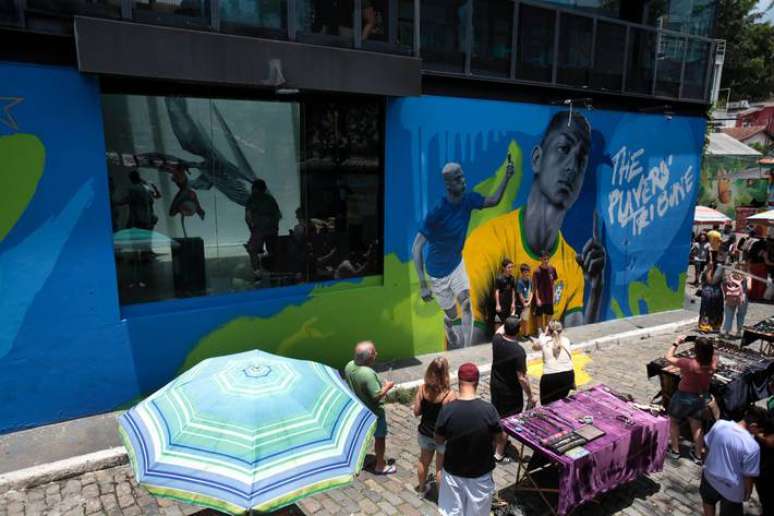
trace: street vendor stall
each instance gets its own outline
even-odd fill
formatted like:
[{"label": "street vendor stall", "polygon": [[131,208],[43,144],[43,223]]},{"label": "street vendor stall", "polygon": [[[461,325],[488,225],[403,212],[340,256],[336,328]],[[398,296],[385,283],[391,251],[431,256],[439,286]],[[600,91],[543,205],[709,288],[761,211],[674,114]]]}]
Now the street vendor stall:
[{"label": "street vendor stall", "polygon": [[760,348],[761,353],[766,356],[774,356],[774,315],[753,325],[744,327],[741,344],[743,346],[747,346],[759,340],[761,341]]},{"label": "street vendor stall", "polygon": [[[710,392],[717,402],[722,418],[731,418],[740,415],[746,406],[768,396],[765,387],[769,379],[774,377],[774,361],[758,352],[726,343],[715,338],[714,343],[714,352],[718,359],[718,368],[710,383]],[[646,364],[648,378],[659,375],[663,407],[668,407],[673,394],[677,389],[680,379],[680,369],[669,364],[663,356]],[[677,358],[692,358],[695,351],[691,348],[677,354]]]},{"label": "street vendor stall", "polygon": [[[504,430],[519,442],[517,449],[518,467],[515,490],[537,492],[548,506],[552,514],[565,515],[583,503],[592,500],[600,494],[611,490],[644,474],[660,471],[663,467],[669,435],[669,424],[667,418],[654,415],[622,399],[605,385],[599,385],[544,406],[500,420]],[[536,471],[547,467],[556,468],[559,474],[558,490],[540,484],[535,475]],[[545,459],[539,466],[529,465],[524,454],[525,446]],[[546,493],[558,493],[556,506],[549,502]]]}]

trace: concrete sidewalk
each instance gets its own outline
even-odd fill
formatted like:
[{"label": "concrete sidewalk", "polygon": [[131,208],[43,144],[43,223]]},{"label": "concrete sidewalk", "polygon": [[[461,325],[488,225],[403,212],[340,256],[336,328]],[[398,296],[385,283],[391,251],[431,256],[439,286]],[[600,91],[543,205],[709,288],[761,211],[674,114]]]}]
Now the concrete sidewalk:
[{"label": "concrete sidewalk", "polygon": [[[117,418],[120,412],[112,412],[8,434],[0,435],[0,491],[9,487],[18,488],[30,479],[35,483],[55,480],[58,469],[65,469],[67,475],[78,474],[102,467],[109,467],[126,460],[117,431]],[[654,335],[674,332],[678,328],[695,322],[697,313],[687,310],[678,310],[611,321],[567,329],[566,334],[577,349],[633,338],[647,338]],[[408,389],[419,383],[423,377],[427,364],[443,353],[434,353],[403,360],[379,364],[377,368],[385,380],[391,380]],[[491,360],[491,346],[482,345],[474,347],[446,352],[453,372],[461,363],[470,361],[479,365],[484,373],[488,373]],[[33,480],[37,474],[41,478]]]},{"label": "concrete sidewalk", "polygon": [[[136,483],[128,463],[112,467],[109,461],[126,461],[124,450],[120,447],[98,451],[95,455],[71,457],[64,463],[45,463],[52,457],[97,448],[96,443],[115,443],[115,413],[0,437],[5,453],[22,464],[34,457],[41,466],[0,475],[0,516],[81,516],[104,515],[128,516],[149,515],[176,516],[213,514],[198,507],[152,497]],[[576,346],[586,348],[579,356],[583,389],[599,382],[631,394],[640,402],[647,402],[660,389],[658,378],[647,378],[644,364],[663,353],[673,338],[695,324],[696,312],[679,311],[567,330]],[[390,424],[387,456],[395,461],[399,472],[389,477],[377,476],[365,469],[350,487],[317,494],[301,501],[293,514],[324,516],[339,514],[416,516],[437,513],[434,497],[422,498],[414,494],[416,459],[419,453],[416,436],[416,421],[409,407],[400,403],[389,403],[385,406]],[[688,459],[666,463],[663,471],[646,476],[600,496],[577,511],[578,516],[648,516],[653,514],[690,515],[700,503],[698,492],[700,470]],[[494,478],[498,492],[511,506],[511,514],[539,515],[547,512],[538,496],[514,491],[516,466],[496,467]],[[393,375],[395,380],[420,378],[431,355],[401,364],[387,364],[383,376]],[[469,360],[477,361],[487,370],[490,345],[451,352],[448,356],[454,365]],[[774,306],[753,304],[748,312],[748,321],[753,322],[774,314]],[[487,400],[489,392],[489,375],[482,376],[479,394]],[[749,514],[761,514],[755,495],[746,508]],[[539,371],[529,373],[533,391],[538,392]],[[15,477],[18,483],[12,485],[6,480]]]}]

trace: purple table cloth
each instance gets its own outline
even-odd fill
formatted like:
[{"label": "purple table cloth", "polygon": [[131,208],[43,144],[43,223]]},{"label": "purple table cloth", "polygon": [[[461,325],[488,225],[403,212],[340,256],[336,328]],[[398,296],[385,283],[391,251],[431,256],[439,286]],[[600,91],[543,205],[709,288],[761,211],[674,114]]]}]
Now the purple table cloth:
[{"label": "purple table cloth", "polygon": [[[545,456],[559,466],[559,498],[557,512],[561,515],[567,514],[579,505],[626,482],[632,481],[641,475],[662,470],[666,454],[669,436],[669,423],[667,418],[656,416],[635,408],[611,394],[606,386],[600,385],[539,408],[537,412],[548,411],[549,422],[531,420],[527,426],[518,423],[518,414],[501,420],[504,430],[520,442]],[[578,458],[561,455],[541,445],[539,440],[547,434],[552,434],[569,425],[563,425],[562,421],[571,423],[573,430],[583,425],[577,420],[584,416],[592,416],[594,426],[604,431],[604,435],[586,444],[589,454]],[[630,423],[620,420],[616,416],[624,416]]]}]

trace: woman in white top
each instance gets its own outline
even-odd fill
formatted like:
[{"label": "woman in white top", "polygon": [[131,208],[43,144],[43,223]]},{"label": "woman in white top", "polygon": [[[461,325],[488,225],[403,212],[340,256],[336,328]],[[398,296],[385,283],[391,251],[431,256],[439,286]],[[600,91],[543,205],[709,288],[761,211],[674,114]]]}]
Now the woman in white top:
[{"label": "woman in white top", "polygon": [[542,351],[543,363],[543,374],[540,381],[540,402],[544,405],[566,397],[575,386],[575,378],[571,353],[571,345],[569,339],[561,335],[563,328],[560,322],[555,320],[548,323],[546,334],[533,341],[533,350]]}]

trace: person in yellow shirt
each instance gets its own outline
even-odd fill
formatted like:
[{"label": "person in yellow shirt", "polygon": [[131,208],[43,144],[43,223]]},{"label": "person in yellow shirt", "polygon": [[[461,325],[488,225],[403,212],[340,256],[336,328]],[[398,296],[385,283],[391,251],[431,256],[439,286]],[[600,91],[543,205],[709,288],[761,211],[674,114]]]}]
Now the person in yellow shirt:
[{"label": "person in yellow shirt", "polygon": [[[579,197],[588,163],[591,144],[591,130],[588,121],[580,113],[559,112],[552,117],[540,143],[532,150],[530,161],[534,177],[526,205],[486,222],[471,232],[465,242],[463,257],[469,279],[474,326],[472,343],[483,343],[492,330],[494,311],[491,294],[501,261],[505,256],[517,263],[525,263],[534,269],[540,265],[540,254],[546,253],[557,274],[553,295],[553,318],[562,321],[566,327],[598,321],[603,289],[603,274],[606,261],[606,253],[600,240],[596,212],[592,219],[592,236],[579,254],[567,243],[561,233],[561,227],[567,212]],[[589,288],[588,302],[584,305],[584,288]],[[534,321],[530,321],[530,332],[534,332]]]},{"label": "person in yellow shirt", "polygon": [[722,236],[719,230],[719,225],[713,225],[713,228],[707,232],[707,237],[709,242],[710,248],[710,262],[717,262],[718,254],[722,240]]}]

